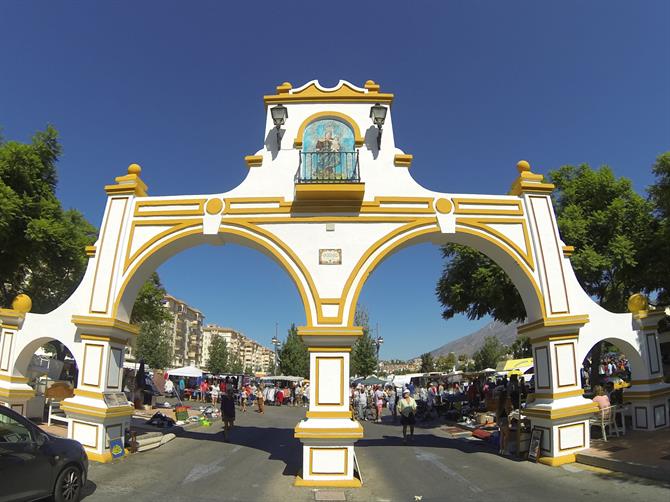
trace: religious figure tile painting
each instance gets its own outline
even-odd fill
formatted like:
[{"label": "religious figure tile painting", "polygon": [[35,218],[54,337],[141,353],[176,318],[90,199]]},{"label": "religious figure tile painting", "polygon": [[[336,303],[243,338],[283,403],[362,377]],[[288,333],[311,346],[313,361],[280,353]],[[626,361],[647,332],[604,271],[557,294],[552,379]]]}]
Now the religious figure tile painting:
[{"label": "religious figure tile painting", "polygon": [[351,177],[355,163],[354,131],[343,122],[333,119],[325,119],[313,122],[306,128],[303,139],[303,176],[310,178],[330,180],[342,180]]}]

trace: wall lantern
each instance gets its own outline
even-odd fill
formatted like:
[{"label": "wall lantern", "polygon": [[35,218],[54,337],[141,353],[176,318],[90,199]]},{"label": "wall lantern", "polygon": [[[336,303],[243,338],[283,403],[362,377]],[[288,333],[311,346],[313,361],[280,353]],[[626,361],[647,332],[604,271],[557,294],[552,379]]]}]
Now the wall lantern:
[{"label": "wall lantern", "polygon": [[280,104],[270,109],[272,118],[276,129],[277,141],[278,149],[281,150],[281,141],[280,128],[285,122],[288,117],[288,112],[286,107]]},{"label": "wall lantern", "polygon": [[378,138],[377,136],[378,149],[382,148],[381,147],[382,128],[385,121],[386,116],[387,112],[387,107],[383,106],[378,103],[370,108],[370,118],[372,118],[373,122],[378,128]]}]

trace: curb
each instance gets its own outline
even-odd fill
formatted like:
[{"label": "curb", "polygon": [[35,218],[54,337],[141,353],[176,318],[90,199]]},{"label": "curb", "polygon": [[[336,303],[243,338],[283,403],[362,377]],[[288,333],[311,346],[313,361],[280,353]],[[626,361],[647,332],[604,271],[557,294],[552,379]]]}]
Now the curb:
[{"label": "curb", "polygon": [[576,453],[576,459],[577,463],[606,469],[617,472],[660,481],[668,482],[669,478],[668,471],[660,469],[656,466],[647,464],[641,464],[634,462],[603,458],[582,453]]}]

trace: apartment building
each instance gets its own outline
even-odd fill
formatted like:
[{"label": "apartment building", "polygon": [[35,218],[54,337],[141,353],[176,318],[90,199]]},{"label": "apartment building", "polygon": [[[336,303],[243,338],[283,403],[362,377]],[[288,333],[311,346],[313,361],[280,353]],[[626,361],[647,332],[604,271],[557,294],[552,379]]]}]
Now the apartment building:
[{"label": "apartment building", "polygon": [[201,311],[170,295],[166,295],[163,301],[165,307],[173,318],[166,323],[167,333],[171,335],[172,357],[172,367],[192,366],[199,366],[202,360],[203,338],[203,322],[204,316]]},{"label": "apartment building", "polygon": [[263,346],[234,329],[215,325],[208,325],[203,328],[203,340],[201,366],[206,368],[209,355],[209,351],[213,337],[219,336],[225,340],[230,354],[234,357],[237,357],[242,364],[243,368],[249,368],[256,373],[261,372],[266,373],[271,371],[274,367],[274,352],[270,349]]}]

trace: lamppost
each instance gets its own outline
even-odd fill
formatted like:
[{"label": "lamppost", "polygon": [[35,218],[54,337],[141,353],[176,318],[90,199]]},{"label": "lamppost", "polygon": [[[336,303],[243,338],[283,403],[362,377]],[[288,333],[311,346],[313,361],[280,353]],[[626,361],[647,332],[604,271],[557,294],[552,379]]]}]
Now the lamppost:
[{"label": "lamppost", "polygon": [[374,341],[376,348],[377,363],[378,369],[379,371],[379,356],[380,348],[384,341],[382,335],[381,337],[379,329],[379,325],[377,322],[376,332],[377,330],[377,336]]},{"label": "lamppost", "polygon": [[274,375],[272,376],[276,376],[277,372],[277,348],[280,344],[281,343],[277,336],[278,334],[278,322],[276,322],[275,325],[275,336],[273,337],[271,341],[274,346],[274,355],[275,353],[274,362]]}]

